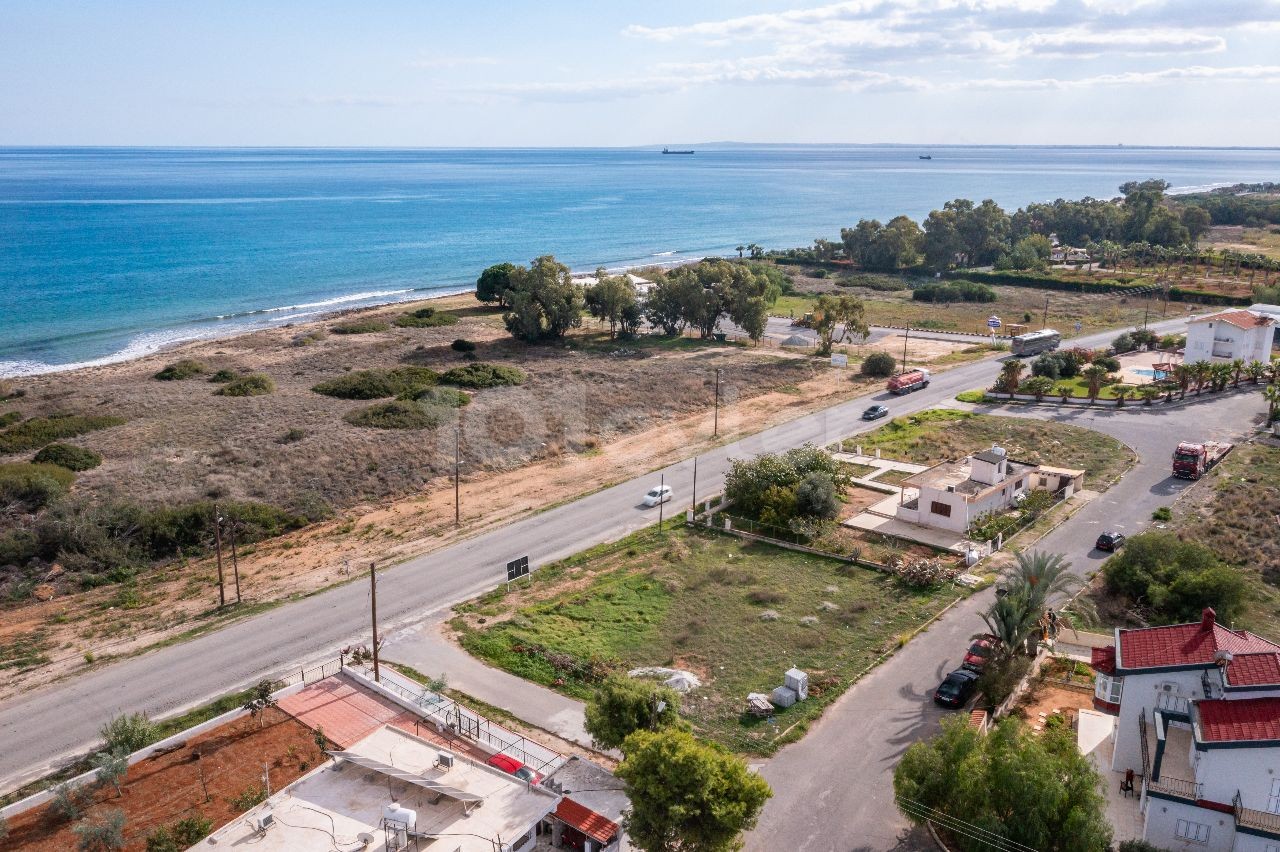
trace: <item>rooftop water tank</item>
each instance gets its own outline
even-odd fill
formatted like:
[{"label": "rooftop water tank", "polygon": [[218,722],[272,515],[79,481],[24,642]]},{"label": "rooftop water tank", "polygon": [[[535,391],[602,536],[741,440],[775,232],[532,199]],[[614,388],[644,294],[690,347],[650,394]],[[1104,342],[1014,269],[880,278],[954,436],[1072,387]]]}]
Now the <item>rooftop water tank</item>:
[{"label": "rooftop water tank", "polygon": [[383,817],[385,821],[398,823],[407,827],[412,830],[416,827],[416,811],[404,807],[394,802],[384,807]]}]

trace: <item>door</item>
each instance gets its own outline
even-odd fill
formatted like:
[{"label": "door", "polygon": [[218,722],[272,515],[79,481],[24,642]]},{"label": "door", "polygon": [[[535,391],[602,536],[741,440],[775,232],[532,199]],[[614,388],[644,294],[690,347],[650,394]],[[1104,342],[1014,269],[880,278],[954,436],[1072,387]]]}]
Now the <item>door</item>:
[{"label": "door", "polygon": [[1280,814],[1280,779],[1275,779],[1271,781],[1271,786],[1267,809],[1268,813],[1275,814]]}]

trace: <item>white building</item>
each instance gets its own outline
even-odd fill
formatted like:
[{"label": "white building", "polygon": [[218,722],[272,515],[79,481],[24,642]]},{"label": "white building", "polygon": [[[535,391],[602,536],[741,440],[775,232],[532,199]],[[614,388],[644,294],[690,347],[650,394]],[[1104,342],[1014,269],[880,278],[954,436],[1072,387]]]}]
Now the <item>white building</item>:
[{"label": "white building", "polygon": [[390,725],[383,725],[345,750],[329,752],[335,758],[273,794],[263,803],[213,834],[207,844],[230,848],[246,847],[263,852],[326,852],[336,847],[386,851],[435,848],[452,852],[528,852],[535,847],[538,825],[560,804],[560,795],[497,769],[450,752],[425,739]]},{"label": "white building", "polygon": [[1135,630],[1116,630],[1115,645],[1094,650],[1095,708],[1119,716],[1113,733],[1113,769],[1118,772],[1132,771],[1141,782],[1140,808],[1145,820],[1143,839],[1163,849],[1275,852],[1280,849],[1280,684],[1280,646],[1247,632],[1230,630],[1217,624],[1213,609],[1205,609],[1201,622]]},{"label": "white building", "polygon": [[1266,363],[1270,362],[1276,320],[1263,311],[1243,310],[1235,309],[1197,318],[1189,321],[1183,362],[1242,360],[1246,362],[1259,361]]},{"label": "white building", "polygon": [[989,450],[977,453],[959,462],[944,462],[903,480],[900,501],[895,513],[897,520],[963,533],[975,522],[984,516],[1012,508],[1031,490],[1043,488],[1054,492],[1067,488],[1066,496],[1079,487],[1083,477],[1083,471],[1049,468],[1009,459],[1005,450],[997,445]]},{"label": "white building", "polygon": [[[637,295],[642,298],[648,295],[655,283],[640,276],[627,272],[625,276],[634,288]],[[593,286],[599,282],[595,274],[577,274],[572,276],[573,281],[583,287]]]}]

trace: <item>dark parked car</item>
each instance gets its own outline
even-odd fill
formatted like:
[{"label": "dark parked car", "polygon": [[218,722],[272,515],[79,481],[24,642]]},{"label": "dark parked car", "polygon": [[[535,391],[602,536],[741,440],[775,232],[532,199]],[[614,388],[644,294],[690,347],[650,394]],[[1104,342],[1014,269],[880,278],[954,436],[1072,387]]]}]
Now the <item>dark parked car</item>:
[{"label": "dark parked car", "polygon": [[957,669],[946,676],[935,692],[934,697],[935,702],[946,707],[959,708],[964,706],[975,691],[979,677],[978,673],[967,669]]},{"label": "dark parked car", "polygon": [[873,405],[864,411],[860,418],[867,421],[883,418],[889,413],[887,407],[883,405]]},{"label": "dark parked car", "polygon": [[981,672],[987,661],[994,652],[999,643],[998,638],[990,634],[986,634],[972,642],[963,660],[962,668],[977,672]]},{"label": "dark parked car", "polygon": [[1113,552],[1120,548],[1126,540],[1124,534],[1117,532],[1105,532],[1100,535],[1096,541],[1095,546],[1098,550]]}]

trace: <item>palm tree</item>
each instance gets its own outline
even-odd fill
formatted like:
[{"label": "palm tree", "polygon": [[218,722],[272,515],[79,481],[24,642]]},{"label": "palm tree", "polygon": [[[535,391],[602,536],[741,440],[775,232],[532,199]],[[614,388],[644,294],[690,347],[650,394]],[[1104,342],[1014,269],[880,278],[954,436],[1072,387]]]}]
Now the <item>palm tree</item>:
[{"label": "palm tree", "polygon": [[1148,406],[1153,404],[1154,400],[1160,396],[1161,392],[1160,388],[1153,384],[1145,384],[1137,388],[1137,395],[1143,400],[1143,404]]},{"label": "palm tree", "polygon": [[1255,360],[1246,365],[1245,372],[1249,377],[1252,384],[1257,385],[1262,378],[1266,375],[1268,369],[1266,364],[1260,361]]},{"label": "palm tree", "polygon": [[[1034,551],[1018,553],[1015,564],[1009,567],[1000,578],[1001,585],[1007,590],[982,617],[992,633],[1001,639],[1009,649],[1023,648],[1037,629],[1051,602],[1059,598],[1071,598],[1083,585],[1081,578],[1070,572],[1070,565],[1061,554]],[[1088,615],[1088,602],[1080,602],[1074,608],[1077,614]]]},{"label": "palm tree", "polygon": [[1233,387],[1238,388],[1240,383],[1241,378],[1246,366],[1244,360],[1237,358],[1232,361],[1230,365],[1233,373]]},{"label": "palm tree", "polygon": [[745,246],[741,245],[737,245],[735,250],[736,250],[740,258],[742,258],[744,250],[745,250]]},{"label": "palm tree", "polygon": [[1211,365],[1210,376],[1213,391],[1222,391],[1231,380],[1233,373],[1232,364],[1225,363],[1216,363]]},{"label": "palm tree", "polygon": [[1200,395],[1206,382],[1211,378],[1213,370],[1212,364],[1206,361],[1198,361],[1191,364],[1192,377],[1196,385],[1196,396]]},{"label": "palm tree", "polygon": [[1072,385],[1063,383],[1056,386],[1055,391],[1060,397],[1062,402],[1066,402],[1073,395],[1074,389]]},{"label": "palm tree", "polygon": [[1134,394],[1136,388],[1130,386],[1118,383],[1112,386],[1112,390],[1115,396],[1117,403],[1117,408],[1122,408],[1124,404],[1124,400]]},{"label": "palm tree", "polygon": [[1034,376],[1023,383],[1020,389],[1024,392],[1034,394],[1037,402],[1041,402],[1044,398],[1053,388],[1053,380],[1046,376]]},{"label": "palm tree", "polygon": [[1096,401],[1108,375],[1108,371],[1104,366],[1097,364],[1092,364],[1080,372],[1087,382],[1088,397],[1092,403]]},{"label": "palm tree", "polygon": [[996,391],[1007,393],[1011,396],[1016,393],[1021,383],[1021,376],[1027,367],[1019,358],[1011,358],[1003,364],[997,383]]},{"label": "palm tree", "polygon": [[1173,377],[1179,387],[1180,395],[1180,399],[1184,399],[1187,391],[1191,383],[1195,377],[1195,372],[1192,365],[1183,363],[1175,366],[1173,372]]},{"label": "palm tree", "polygon": [[1263,396],[1268,404],[1268,425],[1277,419],[1277,412],[1280,411],[1280,385],[1271,384],[1263,389]]}]

